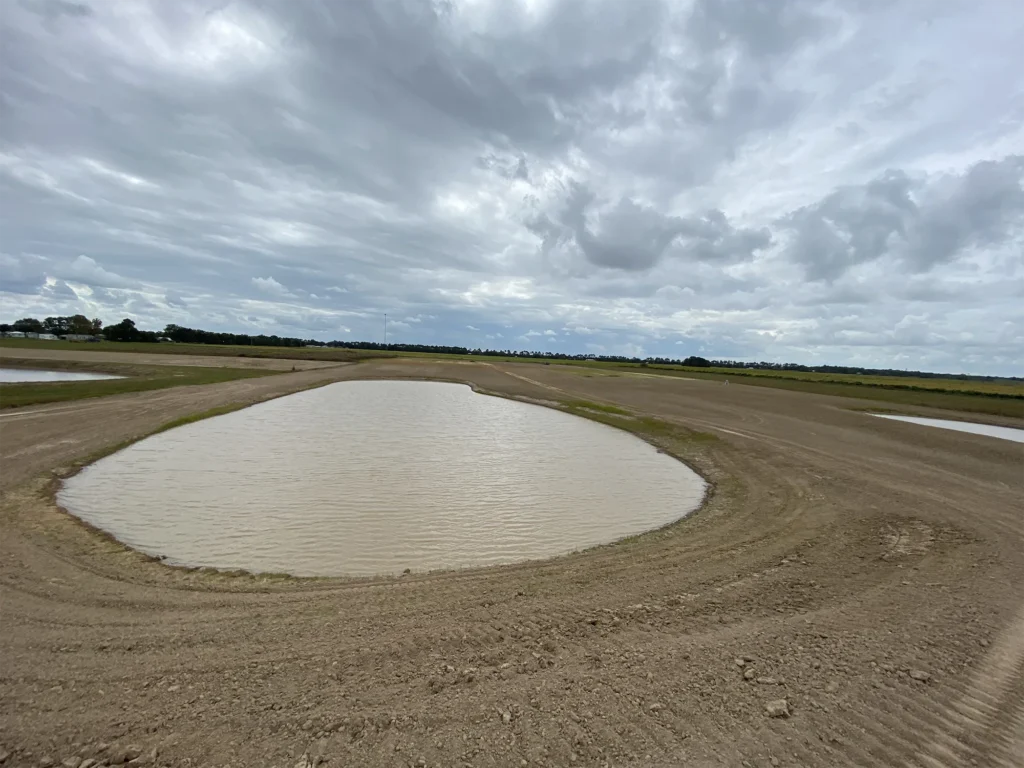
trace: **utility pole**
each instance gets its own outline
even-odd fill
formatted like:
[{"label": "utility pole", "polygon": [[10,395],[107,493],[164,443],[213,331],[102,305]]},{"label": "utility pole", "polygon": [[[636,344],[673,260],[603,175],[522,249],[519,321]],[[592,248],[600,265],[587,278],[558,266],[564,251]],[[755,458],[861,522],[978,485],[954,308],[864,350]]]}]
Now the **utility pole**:
[{"label": "utility pole", "polygon": [[386,350],[387,344],[387,315],[388,314],[384,313],[384,347]]}]

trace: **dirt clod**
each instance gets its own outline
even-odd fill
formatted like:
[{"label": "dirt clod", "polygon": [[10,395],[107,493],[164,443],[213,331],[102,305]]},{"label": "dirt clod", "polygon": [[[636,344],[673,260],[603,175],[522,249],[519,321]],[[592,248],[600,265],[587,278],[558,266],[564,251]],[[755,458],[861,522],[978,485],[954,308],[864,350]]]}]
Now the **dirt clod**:
[{"label": "dirt clod", "polygon": [[790,708],[786,699],[771,700],[765,704],[765,710],[768,716],[774,718],[784,718],[790,716]]}]

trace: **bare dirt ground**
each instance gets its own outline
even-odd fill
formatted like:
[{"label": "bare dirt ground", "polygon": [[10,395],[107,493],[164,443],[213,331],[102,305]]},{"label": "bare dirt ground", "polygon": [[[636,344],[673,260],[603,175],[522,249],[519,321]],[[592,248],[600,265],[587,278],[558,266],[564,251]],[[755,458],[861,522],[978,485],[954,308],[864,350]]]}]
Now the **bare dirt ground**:
[{"label": "bare dirt ground", "polygon": [[[1015,443],[883,420],[847,410],[864,402],[717,382],[598,376],[557,366],[384,361],[193,388],[179,388],[0,414],[0,753],[9,765],[78,764],[75,759],[176,766],[392,766],[965,766],[1024,766],[1024,447]],[[654,534],[552,561],[491,569],[370,581],[254,579],[166,568],[89,531],[53,507],[50,471],[184,414],[231,402],[251,402],[327,379],[427,376],[471,382],[485,390],[540,400],[583,399],[618,405],[680,426],[663,444],[715,484],[708,502],[692,519]],[[688,438],[684,427],[716,436]]]},{"label": "bare dirt ground", "polygon": [[42,349],[16,347],[0,348],[0,366],[5,359],[34,360],[49,362],[75,361],[99,363],[115,363],[143,365],[220,367],[277,371],[306,370],[336,366],[338,362],[328,361],[301,360],[270,358],[153,354],[121,352],[93,351],[83,345],[82,350]]}]

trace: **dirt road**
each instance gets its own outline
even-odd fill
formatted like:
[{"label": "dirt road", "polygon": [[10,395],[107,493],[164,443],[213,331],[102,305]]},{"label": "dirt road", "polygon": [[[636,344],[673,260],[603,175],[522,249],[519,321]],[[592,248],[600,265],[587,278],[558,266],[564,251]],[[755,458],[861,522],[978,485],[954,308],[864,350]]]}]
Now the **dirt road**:
[{"label": "dirt road", "polygon": [[[1020,444],[878,419],[847,409],[860,401],[711,382],[593,375],[559,366],[454,364],[385,361],[192,388],[180,388],[0,414],[0,659],[0,754],[9,753],[5,767],[76,757],[114,761],[138,754],[149,764],[176,766],[312,766],[323,756],[330,766],[896,766],[1024,766],[1024,448]],[[237,401],[250,402],[327,379],[429,376],[470,382],[485,390],[543,400],[577,398],[615,404],[679,427],[661,441],[715,484],[706,506],[685,523],[627,542],[556,560],[487,570],[358,582],[244,578],[166,568],[85,529],[52,506],[49,471],[189,412]]]}]

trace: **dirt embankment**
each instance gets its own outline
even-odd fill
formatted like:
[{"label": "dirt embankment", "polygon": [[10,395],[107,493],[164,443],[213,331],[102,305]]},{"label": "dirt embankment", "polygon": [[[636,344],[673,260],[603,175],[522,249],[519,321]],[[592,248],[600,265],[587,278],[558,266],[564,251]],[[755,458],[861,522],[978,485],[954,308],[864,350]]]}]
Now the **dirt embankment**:
[{"label": "dirt embankment", "polygon": [[[877,419],[845,409],[856,401],[712,382],[592,375],[555,366],[457,365],[388,361],[14,411],[0,416],[0,659],[0,754],[17,766],[75,757],[113,761],[138,754],[151,764],[208,766],[308,766],[329,757],[329,766],[743,766],[1019,766],[1024,752],[1024,449],[1018,444]],[[660,438],[716,485],[707,506],[684,524],[628,542],[557,560],[479,571],[361,582],[234,578],[165,568],[85,530],[52,507],[45,473],[190,412],[238,401],[250,402],[324,380],[393,376],[466,380],[485,390],[549,401],[569,398],[618,406],[680,427]],[[686,428],[716,436],[688,440]]]},{"label": "dirt embankment", "polygon": [[125,352],[93,351],[83,344],[82,350],[44,349],[13,347],[0,347],[0,366],[7,359],[39,361],[44,369],[48,364],[70,361],[101,364],[105,363],[145,365],[219,367],[278,371],[305,370],[337,366],[338,362],[261,357],[184,355],[166,354],[148,354]]}]

